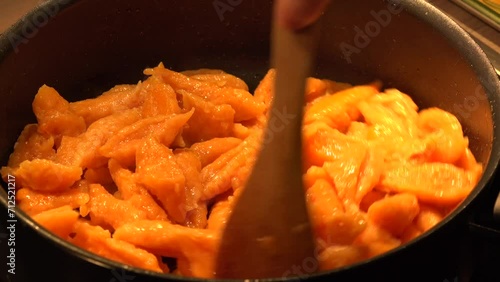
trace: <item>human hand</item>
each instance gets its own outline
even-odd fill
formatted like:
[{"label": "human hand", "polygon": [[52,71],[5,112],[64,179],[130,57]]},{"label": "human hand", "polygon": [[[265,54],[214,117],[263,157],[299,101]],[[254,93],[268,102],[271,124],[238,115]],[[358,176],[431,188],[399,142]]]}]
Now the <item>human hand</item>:
[{"label": "human hand", "polygon": [[283,27],[289,29],[294,30],[298,30],[310,25],[318,19],[324,11],[326,7],[330,0],[276,0],[276,14],[278,23]]}]

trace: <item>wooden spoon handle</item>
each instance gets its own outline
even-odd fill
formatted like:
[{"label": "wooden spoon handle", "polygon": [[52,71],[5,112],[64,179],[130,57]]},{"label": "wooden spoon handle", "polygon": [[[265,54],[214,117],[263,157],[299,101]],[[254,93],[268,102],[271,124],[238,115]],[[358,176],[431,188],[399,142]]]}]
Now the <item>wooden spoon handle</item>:
[{"label": "wooden spoon handle", "polygon": [[294,268],[302,265],[305,259],[314,259],[314,243],[304,194],[302,175],[302,140],[301,129],[306,79],[310,74],[316,52],[317,35],[318,29],[316,25],[297,32],[286,30],[274,25],[272,43],[272,62],[277,72],[274,97],[262,149],[245,188],[239,197],[223,234],[216,265],[216,277],[221,278],[237,278],[246,279],[279,278],[291,274]]}]

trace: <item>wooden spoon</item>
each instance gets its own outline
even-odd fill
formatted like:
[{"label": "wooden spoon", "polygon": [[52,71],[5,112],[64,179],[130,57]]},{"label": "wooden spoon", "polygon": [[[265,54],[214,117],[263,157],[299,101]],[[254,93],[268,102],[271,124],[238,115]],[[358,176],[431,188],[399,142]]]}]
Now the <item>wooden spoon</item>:
[{"label": "wooden spoon", "polygon": [[244,279],[278,278],[292,276],[294,268],[301,267],[306,259],[314,259],[314,245],[304,193],[302,175],[302,143],[301,130],[306,80],[313,66],[318,28],[317,24],[297,32],[286,30],[274,23],[272,42],[272,62],[277,71],[274,100],[270,112],[268,125],[262,149],[246,187],[239,197],[223,234],[216,264],[215,276],[219,278]]}]

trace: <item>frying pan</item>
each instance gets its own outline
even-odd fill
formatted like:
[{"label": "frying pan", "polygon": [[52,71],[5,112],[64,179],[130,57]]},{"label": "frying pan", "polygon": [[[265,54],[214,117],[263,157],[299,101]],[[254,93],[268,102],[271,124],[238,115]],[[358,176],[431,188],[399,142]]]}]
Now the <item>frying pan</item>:
[{"label": "frying pan", "polygon": [[[117,84],[138,82],[145,67],[155,66],[161,61],[174,70],[205,68],[219,68],[243,78],[253,90],[269,68],[269,47],[271,0],[173,0],[169,1],[141,0],[65,0],[45,2],[31,12],[0,37],[0,157],[4,165],[24,124],[36,121],[31,109],[31,102],[39,87],[44,84],[54,87],[69,101],[93,97]],[[368,277],[374,281],[454,281],[447,270],[458,267],[446,254],[458,253],[459,243],[450,236],[468,229],[468,222],[476,206],[492,205],[499,188],[489,185],[500,159],[500,88],[499,81],[485,55],[469,36],[447,17],[424,1],[351,0],[334,2],[322,18],[324,28],[314,76],[356,84],[382,79],[385,87],[396,87],[410,95],[420,107],[436,106],[457,115],[470,141],[470,147],[477,159],[484,164],[484,174],[476,188],[451,214],[435,227],[410,243],[375,258],[336,270],[302,277],[308,281],[355,281]],[[125,266],[88,253],[59,239],[35,223],[24,213],[16,208],[16,275],[7,274],[7,269],[0,271],[7,281],[37,281],[41,279],[53,281],[196,281],[192,279],[153,273]],[[7,185],[3,185],[1,200],[2,227],[7,221]],[[5,253],[10,252],[2,242]]]}]

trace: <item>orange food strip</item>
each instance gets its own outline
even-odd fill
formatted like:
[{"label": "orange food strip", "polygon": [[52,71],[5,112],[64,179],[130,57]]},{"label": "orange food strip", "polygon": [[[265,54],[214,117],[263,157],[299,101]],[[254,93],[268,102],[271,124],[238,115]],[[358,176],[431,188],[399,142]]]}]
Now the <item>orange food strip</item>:
[{"label": "orange food strip", "polygon": [[251,134],[252,128],[250,128],[240,123],[234,123],[233,126],[231,135],[238,139],[242,140],[248,138]]},{"label": "orange food strip", "polygon": [[306,102],[309,103],[318,98],[325,95],[327,90],[327,86],[326,82],[320,79],[314,78],[308,78],[306,82],[306,88],[305,92]]},{"label": "orange food strip", "polygon": [[185,109],[195,111],[188,123],[188,127],[183,131],[183,138],[192,144],[198,141],[205,141],[214,138],[226,137],[230,136],[234,122],[234,117],[235,111],[230,105],[217,105],[200,97],[185,91],[179,90],[183,98],[183,104]]},{"label": "orange food strip", "polygon": [[144,98],[144,101],[142,105],[142,117],[152,117],[162,115],[181,114],[181,109],[177,100],[177,96],[173,88],[169,85],[163,82],[160,77],[152,76],[141,85],[143,86],[141,90],[147,93],[143,94]]},{"label": "orange food strip", "polygon": [[373,223],[377,224],[380,227],[389,232],[396,237],[400,236],[412,223],[421,210],[416,196],[412,194],[398,194],[380,200],[375,202],[368,208],[367,215]]},{"label": "orange food strip", "polygon": [[356,239],[353,245],[365,247],[367,250],[367,257],[374,257],[381,254],[398,247],[401,245],[401,241],[393,236],[387,231],[380,227],[376,224],[368,220],[366,227],[362,233]]},{"label": "orange food strip", "polygon": [[90,200],[89,203],[89,212],[92,224],[104,226],[110,226],[116,229],[120,226],[126,223],[141,219],[147,219],[147,216],[145,212],[135,207],[131,203],[116,198],[112,195],[103,187],[99,184],[90,184],[89,189]]},{"label": "orange food strip", "polygon": [[268,115],[268,111],[270,108],[273,101],[274,91],[274,83],[276,76],[276,70],[274,69],[270,69],[267,73],[263,79],[259,84],[254,93],[255,98],[259,101],[265,104],[265,108],[263,113],[266,117]]},{"label": "orange food strip", "polygon": [[342,132],[344,132],[349,126],[350,122],[358,119],[360,114],[359,110],[357,108],[358,103],[378,93],[378,89],[374,86],[369,85],[365,86],[358,86],[330,95],[322,96],[311,103],[306,109],[304,116],[304,124],[307,125],[317,121],[325,122],[329,126]]},{"label": "orange food strip", "polygon": [[478,175],[482,173],[482,166],[476,160],[474,156],[469,148],[465,148],[465,149],[461,157],[457,160],[456,165],[459,167],[465,169],[463,170],[474,172],[478,174]]},{"label": "orange food strip", "polygon": [[323,166],[324,163],[338,160],[341,161],[348,159],[351,154],[356,154],[356,162],[360,165],[364,158],[367,150],[367,144],[356,139],[343,134],[337,130],[330,127],[326,123],[317,122],[303,127],[304,145],[303,144],[305,167],[314,166]]},{"label": "orange food strip", "polygon": [[331,95],[344,90],[348,89],[352,87],[351,85],[345,83],[341,83],[333,81],[326,79],[321,79],[309,77],[306,82],[306,89],[305,93],[306,103],[310,103],[316,99],[325,95]]},{"label": "orange food strip", "polygon": [[164,209],[159,205],[146,188],[141,185],[137,182],[137,175],[124,168],[115,160],[110,160],[109,165],[110,172],[117,186],[122,198],[129,202],[137,208],[143,210],[146,214],[148,219],[155,220],[161,220],[168,221],[168,217]]},{"label": "orange food strip", "polygon": [[[53,159],[55,156],[54,143],[54,139],[52,136],[46,137],[37,132],[38,125],[34,124],[27,124],[24,128],[19,137],[15,145],[15,149],[12,153],[9,158],[8,165],[11,169],[16,168],[24,161],[28,160],[29,161],[36,159]],[[2,175],[5,179],[7,174],[2,172]]]},{"label": "orange food strip", "polygon": [[206,228],[207,224],[207,220],[208,210],[207,204],[205,202],[201,202],[197,204],[197,207],[191,210],[187,211],[184,225],[188,227],[193,228],[201,229]]},{"label": "orange food strip", "polygon": [[250,168],[245,166],[247,163],[255,161],[256,153],[260,148],[260,140],[259,136],[255,135],[246,139],[246,140],[236,147],[223,154],[213,162],[202,169],[201,174],[202,183],[204,184],[204,188],[202,200],[207,200],[225,192],[231,188],[231,182],[234,175],[238,175],[240,180],[245,181],[250,172]]},{"label": "orange food strip", "polygon": [[200,69],[196,70],[192,70],[180,72],[183,74],[193,79],[201,81],[210,83],[218,86],[219,87],[226,87],[240,89],[248,91],[249,90],[247,84],[241,79],[233,75],[227,73],[222,70],[212,69]]},{"label": "orange food strip", "polygon": [[194,205],[194,202],[188,203],[189,192],[186,188],[186,179],[181,168],[175,159],[173,152],[168,147],[164,146],[154,139],[146,139],[137,151],[137,158],[136,171],[139,183],[143,184],[161,203],[163,207],[174,221],[181,223],[185,221],[186,213],[188,210],[193,208],[193,206],[189,207],[186,204]]},{"label": "orange food strip", "polygon": [[161,221],[156,221],[141,220],[121,226],[116,230],[113,236],[114,238],[128,242],[134,245],[166,257],[180,257],[188,260],[192,274],[197,277],[208,278],[213,277],[213,273],[216,253],[219,237],[212,230],[193,229]]},{"label": "orange food strip", "polygon": [[235,195],[245,187],[246,183],[250,176],[252,172],[254,165],[257,160],[257,153],[260,149],[261,144],[260,139],[260,134],[250,135],[245,141],[246,145],[242,154],[244,156],[242,164],[239,168],[231,178],[231,186]]},{"label": "orange food strip", "polygon": [[370,129],[368,125],[366,123],[362,122],[355,121],[350,124],[350,125],[346,134],[348,136],[353,137],[360,140],[368,140],[369,138],[369,133]]},{"label": "orange food strip", "polygon": [[[345,202],[349,202],[353,203],[356,202],[357,183],[359,178],[361,162],[364,155],[358,154],[351,159],[341,161],[337,160],[330,162],[326,162],[323,166],[326,172],[329,174],[338,193],[339,198],[340,198]],[[359,151],[357,152],[363,153],[363,151]]]},{"label": "orange food strip", "polygon": [[241,144],[242,140],[232,137],[225,138],[214,138],[210,140],[193,144],[190,148],[197,154],[201,161],[202,168],[214,161],[220,156],[224,153],[232,149]]},{"label": "orange food strip", "polygon": [[420,211],[415,220],[416,226],[419,230],[423,232],[427,231],[436,225],[443,220],[444,216],[443,212],[437,209],[427,205],[423,205],[420,210]]},{"label": "orange food strip", "polygon": [[372,190],[366,194],[361,201],[359,205],[361,211],[366,212],[367,212],[370,206],[374,203],[386,197],[387,193],[380,191],[376,190]]},{"label": "orange food strip", "polygon": [[79,213],[75,211],[68,205],[41,212],[33,216],[33,220],[40,224],[42,226],[63,239],[67,238],[72,231],[74,226],[77,221],[79,217]]},{"label": "orange food strip", "polygon": [[318,259],[320,270],[329,270],[339,268],[348,265],[353,264],[367,258],[367,252],[366,248],[359,246],[346,245],[348,246],[331,246],[319,253]]},{"label": "orange food strip", "polygon": [[207,212],[206,202],[200,200],[203,192],[203,187],[200,174],[201,170],[201,162],[197,155],[194,151],[187,149],[182,149],[174,151],[174,157],[175,161],[184,175],[185,183],[185,187],[184,187],[186,195],[185,204],[186,215],[185,226],[196,228],[204,228],[206,225],[206,216]]},{"label": "orange food strip", "polygon": [[230,196],[215,203],[212,208],[208,220],[207,229],[218,231],[223,230],[231,214],[234,203],[234,197]]},{"label": "orange food strip", "polygon": [[[248,90],[240,88],[239,82],[234,82],[239,86],[235,87],[230,85],[226,86],[219,86],[224,83],[194,78],[166,69],[161,65],[147,72],[152,74],[161,75],[165,82],[171,85],[178,93],[182,93],[183,97],[187,93],[200,98],[216,106],[230,106],[234,111],[233,116],[235,122],[246,120],[257,117],[264,109],[264,105],[254,98]],[[186,97],[184,97],[184,106],[186,106]],[[241,87],[247,88],[246,85]],[[197,102],[198,105],[202,103]]]},{"label": "orange food strip", "polygon": [[109,185],[113,185],[114,183],[111,175],[109,170],[107,166],[103,166],[103,167],[93,169],[91,168],[86,170],[84,174],[84,179],[91,183],[95,183],[100,184],[104,186]]},{"label": "orange food strip", "polygon": [[399,167],[384,172],[380,183],[383,189],[390,192],[415,194],[420,201],[439,205],[450,205],[455,204],[464,199],[474,187],[478,180],[479,175],[465,171],[450,164],[440,163],[425,163],[416,165],[404,164]]},{"label": "orange food strip", "polygon": [[417,112],[418,108],[408,95],[394,89],[390,89],[385,91],[383,95],[374,95],[360,102],[357,106],[366,124],[373,126],[375,125],[387,127],[388,132],[379,132],[382,134],[395,134],[416,137],[417,133],[417,128],[416,123],[418,116]]},{"label": "orange food strip", "polygon": [[76,181],[80,180],[82,173],[82,168],[75,166],[67,166],[59,164],[49,160],[40,159],[36,159],[31,161],[24,161],[14,173],[19,187],[24,187],[33,189],[34,191],[47,192],[61,192],[70,188]]},{"label": "orange food strip", "polygon": [[142,138],[155,138],[166,146],[170,146],[181,132],[184,126],[193,115],[193,111],[188,112],[183,114],[166,116],[159,116],[143,119],[123,128],[108,140],[99,150],[100,154],[108,158],[116,159],[121,162],[128,165],[133,165],[135,162],[135,158],[136,152],[143,142]]},{"label": "orange food strip", "polygon": [[313,186],[306,191],[306,200],[311,216],[313,228],[317,237],[328,245],[339,245],[351,244],[356,238],[365,228],[365,221],[363,215],[346,213],[343,204],[337,195],[333,186],[325,180],[319,178]]},{"label": "orange food strip", "polygon": [[357,189],[355,197],[355,202],[359,205],[364,197],[379,183],[383,168],[383,164],[384,160],[382,155],[378,148],[372,146],[368,146],[366,154],[364,160],[361,165],[360,172],[357,185]]},{"label": "orange food strip", "polygon": [[61,145],[58,149],[56,160],[60,163],[68,165],[80,166],[84,168],[91,167],[95,168],[103,166],[107,163],[107,159],[99,153],[99,150],[111,137],[116,135],[118,131],[124,127],[137,122],[141,117],[140,111],[136,109],[132,109],[110,115],[103,118],[91,124],[85,133],[77,137],[63,137]]},{"label": "orange food strip", "polygon": [[78,221],[75,225],[74,232],[75,236],[68,240],[78,246],[91,252],[109,259],[123,263],[127,265],[157,272],[162,272],[159,263],[158,258],[154,255],[127,242],[113,238],[111,238],[110,232],[98,226],[92,226],[86,222]]},{"label": "orange food strip", "polygon": [[43,134],[59,137],[63,135],[72,136],[76,136],[82,133],[86,130],[85,120],[79,115],[71,110],[69,102],[64,99],[54,88],[44,85],[43,85],[35,96],[33,103],[33,109],[38,121],[38,131]]},{"label": "orange food strip", "polygon": [[416,238],[422,234],[422,232],[414,223],[410,225],[409,225],[407,229],[404,231],[400,237],[402,243],[406,243]]},{"label": "orange food strip", "polygon": [[75,209],[85,204],[89,201],[88,188],[88,184],[81,180],[78,185],[60,193],[43,193],[34,191],[28,188],[22,188],[17,191],[16,198],[18,207],[29,215],[32,216],[41,212],[57,208],[68,205],[73,209]]},{"label": "orange food strip", "polygon": [[207,100],[217,105],[222,105],[226,104],[231,106],[235,110],[234,119],[235,122],[239,122],[254,119],[258,117],[263,113],[265,106],[263,103],[257,101],[253,95],[248,92],[248,91],[236,88],[223,88],[220,92],[207,98],[209,99]]},{"label": "orange food strip", "polygon": [[[322,79],[322,80],[326,85],[326,93],[327,95],[331,95],[341,91],[349,89],[353,87],[353,85],[346,83],[331,80],[327,79]],[[372,84],[378,88],[380,88],[381,83],[380,82],[376,82]]]},{"label": "orange food strip", "polygon": [[421,131],[429,135],[425,136],[428,147],[429,153],[427,151],[428,161],[437,162],[454,163],[461,157],[468,144],[466,139],[464,138],[462,128],[457,118],[453,115],[443,110],[436,108],[430,108],[421,111],[419,114],[417,124]]},{"label": "orange food strip", "polygon": [[305,188],[306,190],[312,187],[317,181],[321,179],[326,180],[331,184],[333,184],[333,183],[330,177],[323,167],[314,166],[310,166],[304,175],[303,179]]},{"label": "orange food strip", "polygon": [[141,84],[137,85],[118,85],[96,98],[70,103],[70,109],[78,115],[83,117],[87,125],[87,126],[102,118],[140,106],[143,101],[143,97],[141,97]]}]

